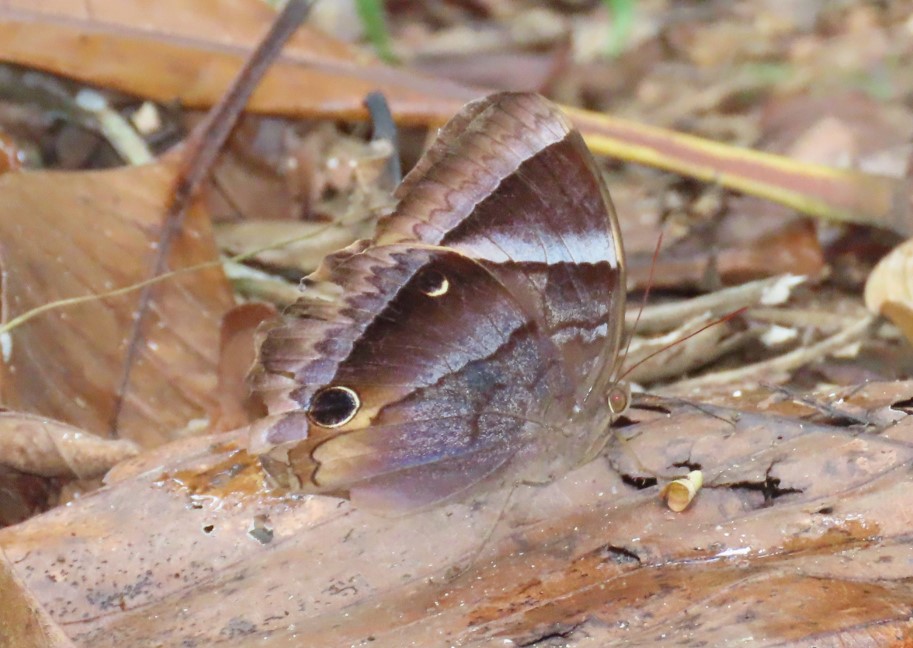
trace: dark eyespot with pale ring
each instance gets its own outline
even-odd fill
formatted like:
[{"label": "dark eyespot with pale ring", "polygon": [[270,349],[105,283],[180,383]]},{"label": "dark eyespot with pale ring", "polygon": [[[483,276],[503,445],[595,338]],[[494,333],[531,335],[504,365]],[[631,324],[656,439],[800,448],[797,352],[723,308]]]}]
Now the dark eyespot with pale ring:
[{"label": "dark eyespot with pale ring", "polygon": [[417,287],[421,292],[430,297],[439,297],[445,295],[448,291],[450,286],[450,282],[444,274],[435,270],[424,270],[417,276]]},{"label": "dark eyespot with pale ring", "polygon": [[330,428],[340,427],[352,420],[358,411],[361,404],[357,393],[348,387],[340,386],[330,386],[322,389],[315,394],[311,401],[311,405],[308,410],[307,415],[311,422],[321,427]]}]

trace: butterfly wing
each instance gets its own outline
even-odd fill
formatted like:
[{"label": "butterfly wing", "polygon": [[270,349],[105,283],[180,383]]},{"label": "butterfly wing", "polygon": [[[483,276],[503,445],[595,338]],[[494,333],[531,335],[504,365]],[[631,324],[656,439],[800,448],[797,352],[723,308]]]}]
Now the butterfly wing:
[{"label": "butterfly wing", "polygon": [[551,104],[536,95],[502,94],[469,105],[448,127],[402,185],[400,207],[380,224],[376,236],[329,257],[307,283],[303,297],[264,338],[254,382],[271,414],[252,433],[251,450],[265,454],[264,462],[273,474],[305,491],[344,492],[371,504],[411,508],[451,497],[512,464],[532,466],[533,477],[575,464],[587,442],[557,430],[575,429],[584,417],[590,424],[605,413],[604,399],[592,398],[608,381],[619,343],[623,292],[622,254],[612,204],[581,138]]},{"label": "butterfly wing", "polygon": [[[291,382],[272,407],[273,418],[266,431],[268,445],[279,445],[290,482],[296,478],[304,489],[335,492],[356,490],[375,500],[392,499],[414,506],[438,501],[490,474],[542,432],[543,423],[533,419],[539,402],[568,396],[556,350],[525,310],[485,267],[462,254],[445,249],[398,245],[369,248],[336,265],[335,273],[349,285],[356,275],[363,290],[346,292],[344,313],[354,318],[371,311],[370,321],[356,336],[333,337],[334,330],[308,324],[327,323],[307,300],[297,305],[297,318],[271,331],[261,347],[261,364],[266,382],[280,377]],[[313,415],[329,387],[339,390],[343,411],[337,419],[323,421]],[[333,376],[312,382],[324,369]],[[335,354],[332,368],[321,363]]]},{"label": "butterfly wing", "polygon": [[413,241],[442,245],[460,251],[490,267],[518,298],[526,299],[530,311],[542,316],[545,330],[566,355],[567,364],[579,376],[578,397],[585,400],[592,395],[602,398],[612,379],[616,355],[621,342],[625,292],[622,242],[614,207],[594,161],[579,134],[552,103],[533,93],[501,93],[470,104],[444,128],[433,146],[403,182],[398,193],[401,200],[395,213],[380,223],[376,237],[377,245]]}]

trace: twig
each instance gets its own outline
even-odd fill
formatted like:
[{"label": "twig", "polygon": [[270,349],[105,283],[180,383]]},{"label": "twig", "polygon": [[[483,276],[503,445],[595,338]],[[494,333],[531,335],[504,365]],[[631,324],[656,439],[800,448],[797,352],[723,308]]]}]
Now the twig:
[{"label": "twig", "polygon": [[[246,62],[221,100],[187,139],[182,162],[170,207],[166,214],[158,248],[151,272],[152,278],[164,273],[172,243],[182,226],[193,195],[207,175],[255,88],[288,39],[298,28],[309,12],[311,3],[306,0],[290,0]],[[151,299],[153,283],[143,287],[127,343],[122,375],[117,390],[110,425],[111,437],[117,437],[117,426],[129,386],[131,373],[138,351],[143,326]]]},{"label": "twig", "polygon": [[153,157],[145,142],[119,113],[111,108],[104,95],[94,90],[86,88],[79,90],[74,96],[67,85],[55,77],[33,70],[23,72],[6,65],[0,65],[0,97],[17,102],[34,104],[55,115],[95,132],[105,138],[123,160],[133,165],[151,162]]},{"label": "twig", "polygon": [[392,148],[392,152],[386,166],[387,180],[392,184],[391,191],[402,181],[398,132],[388,103],[384,95],[379,92],[372,92],[365,98],[365,104],[369,111],[371,118],[373,131],[372,140],[389,142]]},{"label": "twig", "polygon": [[877,319],[874,315],[866,315],[838,333],[808,347],[800,348],[771,359],[735,369],[713,373],[677,382],[662,388],[661,392],[682,392],[705,386],[745,382],[757,382],[760,377],[786,373],[861,339]]},{"label": "twig", "polygon": [[[678,326],[683,322],[708,313],[712,316],[719,316],[737,309],[758,304],[773,305],[786,301],[792,289],[806,280],[804,276],[784,275],[750,282],[742,285],[724,289],[685,301],[649,306],[644,309],[637,326],[637,333],[653,333],[667,331]],[[632,311],[626,314],[626,327],[632,329],[636,314]]]},{"label": "twig", "polygon": [[627,374],[628,380],[641,384],[647,384],[681,375],[687,372],[697,370],[742,347],[757,337],[756,332],[751,330],[735,333],[725,337],[729,330],[724,326],[707,328],[702,333],[686,340],[688,329],[693,330],[699,325],[695,322],[691,322],[680,329],[663,336],[659,340],[638,338],[640,344],[635,345],[632,356],[635,361],[649,357],[659,350],[663,351]]},{"label": "twig", "polygon": [[226,274],[230,274],[232,267],[239,267],[243,262],[255,257],[264,251],[294,244],[312,236],[316,236],[334,225],[330,222],[321,229],[255,249],[249,250],[227,258],[214,260],[183,268],[149,278],[139,282],[104,292],[62,299],[40,305],[0,324],[0,336],[6,335],[41,314],[73,306],[125,295],[179,276],[222,265]]},{"label": "twig", "polygon": [[832,310],[792,308],[787,309],[773,308],[752,308],[749,315],[753,321],[766,323],[795,328],[814,328],[820,331],[830,333],[844,328],[857,321],[860,315],[865,311],[861,304],[859,310],[853,314],[847,313],[837,313]]},{"label": "twig", "polygon": [[227,259],[223,264],[223,268],[235,291],[248,298],[252,297],[269,302],[281,307],[287,306],[295,302],[302,295],[297,286],[275,276],[243,264]]},{"label": "twig", "polygon": [[132,165],[146,164],[152,162],[154,158],[146,143],[129,122],[116,111],[111,108],[103,94],[90,89],[83,89],[78,91],[74,99],[75,104],[87,114],[92,115],[97,122],[100,133],[104,136],[123,160]]}]

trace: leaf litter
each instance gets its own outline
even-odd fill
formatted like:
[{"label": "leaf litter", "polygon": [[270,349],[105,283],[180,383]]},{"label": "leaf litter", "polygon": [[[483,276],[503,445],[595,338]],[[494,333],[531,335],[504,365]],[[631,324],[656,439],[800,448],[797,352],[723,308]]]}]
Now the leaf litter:
[{"label": "leaf litter", "polygon": [[[0,532],[4,580],[36,618],[35,645],[96,645],[208,643],[349,645],[369,641],[374,645],[576,645],[902,643],[910,636],[908,570],[910,433],[907,347],[898,329],[865,315],[860,294],[870,270],[898,237],[800,218],[791,209],[617,162],[607,169],[631,261],[631,303],[645,286],[659,230],[668,236],[653,273],[660,304],[646,309],[639,337],[687,333],[726,309],[749,305],[748,313],[712,331],[713,341],[681,348],[672,375],[638,377],[654,395],[637,395],[605,456],[545,487],[520,486],[509,502],[466,502],[400,519],[377,518],[330,497],[296,497],[267,490],[238,433],[199,436],[256,418],[256,404],[243,402],[246,341],[265,311],[255,304],[237,310],[218,269],[183,276],[184,290],[171,297],[174,279],[156,284],[151,318],[174,306],[173,334],[207,360],[188,371],[182,346],[136,367],[167,383],[186,378],[200,395],[193,408],[160,407],[140,406],[134,439],[146,449],[108,474],[108,489]],[[755,1],[738,12],[714,3],[698,8],[639,2],[637,31],[613,60],[582,42],[611,17],[596,8],[533,8],[518,2],[395,13],[390,26],[398,58],[418,61],[445,44],[490,63],[486,85],[507,86],[512,66],[458,29],[470,10],[510,55],[544,57],[558,72],[532,75],[538,88],[560,98],[645,122],[905,182],[910,112],[898,99],[913,80],[904,75],[910,17],[897,2],[878,8]],[[326,249],[363,235],[380,206],[377,180],[336,185],[316,173],[327,148],[302,146],[300,124],[250,120],[250,132],[288,134],[272,139],[234,135],[221,179],[206,186],[173,250],[169,270],[219,260],[208,231],[215,216],[227,255],[334,228],[325,240],[251,261],[245,298],[284,295]],[[152,165],[90,174],[31,171],[1,179],[20,194],[0,228],[22,220],[36,249],[2,250],[4,320],[61,297],[98,294],[145,279],[137,254],[93,243],[83,211],[108,224],[105,208],[131,224],[150,213],[134,251],[156,241],[177,165],[167,156]],[[48,312],[4,335],[3,404],[105,436],[120,336],[97,322],[128,323],[135,293]],[[201,51],[216,50],[205,30],[244,15],[197,6],[201,36],[181,46],[184,28],[156,17],[140,39],[129,2],[62,25],[53,8],[5,7],[7,29],[37,17],[47,36],[89,27],[93,40],[111,46],[125,38],[165,45],[147,55],[183,57],[177,77],[155,71],[140,76],[123,56],[100,78],[95,59],[67,58],[67,45],[41,60],[27,50],[1,57],[99,83],[126,90],[161,101],[190,94]],[[357,49],[306,32],[281,62],[309,83],[307,67],[331,51],[329,68],[355,70],[352,84],[325,85],[305,99],[307,117],[363,115],[364,81],[376,69]],[[417,94],[390,94],[394,110],[408,123],[435,123],[473,91],[433,92],[441,86],[400,69],[388,77]],[[907,300],[901,260],[890,273],[872,273],[866,292],[880,292],[867,303],[905,328],[902,309],[882,306]],[[657,497],[661,489],[699,470],[704,486],[683,513],[671,513]],[[743,282],[788,274],[807,277],[777,304],[766,303]],[[240,61],[259,18],[231,26],[228,53]],[[290,114],[280,86],[265,84],[253,109]],[[288,193],[269,213],[283,221],[258,223],[257,198],[276,188]],[[228,79],[224,76],[195,99],[200,106],[216,103]],[[414,159],[423,135],[405,130],[402,157]],[[306,160],[303,186],[282,170],[290,158]],[[64,399],[45,389],[56,370],[61,391],[77,384],[78,395]],[[262,170],[259,195],[241,181],[253,166]],[[111,94],[114,111],[142,105]],[[359,140],[358,127],[323,137]],[[242,593],[244,606],[225,605],[228,590]],[[17,211],[28,196],[30,207],[50,224]],[[559,43],[568,38],[578,50],[563,59]],[[537,22],[553,18],[560,29],[535,31]],[[255,162],[268,140],[269,164]],[[743,290],[737,306],[723,288]],[[0,629],[8,631],[15,617],[3,616]]]}]

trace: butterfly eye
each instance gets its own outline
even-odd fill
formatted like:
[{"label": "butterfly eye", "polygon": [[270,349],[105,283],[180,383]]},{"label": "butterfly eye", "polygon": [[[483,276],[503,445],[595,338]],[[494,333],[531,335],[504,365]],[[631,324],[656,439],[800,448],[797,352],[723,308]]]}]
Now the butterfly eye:
[{"label": "butterfly eye", "polygon": [[628,389],[624,387],[616,385],[611,388],[608,397],[608,406],[612,414],[619,415],[625,412],[629,406],[630,396]]},{"label": "butterfly eye", "polygon": [[331,428],[342,426],[352,420],[360,407],[360,400],[357,394],[351,388],[340,386],[331,386],[322,389],[314,395],[311,406],[307,413],[309,419],[314,423],[322,427]]},{"label": "butterfly eye", "polygon": [[447,293],[451,284],[445,275],[435,270],[425,270],[418,277],[418,288],[426,295],[432,297],[438,297]]}]

